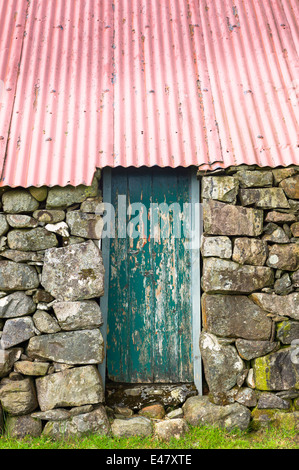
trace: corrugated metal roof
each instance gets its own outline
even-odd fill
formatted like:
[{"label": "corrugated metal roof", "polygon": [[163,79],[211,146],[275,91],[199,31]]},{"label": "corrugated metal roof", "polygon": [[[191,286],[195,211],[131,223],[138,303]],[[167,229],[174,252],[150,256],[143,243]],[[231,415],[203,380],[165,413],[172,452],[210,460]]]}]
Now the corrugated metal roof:
[{"label": "corrugated metal roof", "polygon": [[2,170],[2,186],[60,185],[90,183],[96,167],[159,165],[173,167],[194,165],[209,169],[246,163],[264,166],[285,166],[299,163],[298,112],[299,75],[298,51],[299,47],[298,34],[299,6],[296,0],[121,0],[114,3],[110,0],[7,0],[0,4],[0,159]]}]

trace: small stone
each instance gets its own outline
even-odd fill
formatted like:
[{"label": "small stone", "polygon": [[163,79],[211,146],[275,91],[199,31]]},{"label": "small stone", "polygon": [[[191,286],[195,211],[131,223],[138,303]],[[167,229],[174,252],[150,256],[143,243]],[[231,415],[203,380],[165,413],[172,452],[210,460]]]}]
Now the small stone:
[{"label": "small stone", "polygon": [[15,371],[24,375],[31,376],[42,376],[47,374],[49,367],[50,364],[45,362],[20,361],[19,361],[15,363],[14,368]]},{"label": "small stone", "polygon": [[238,195],[239,184],[238,180],[233,177],[229,176],[210,176],[202,178],[202,196],[203,198],[219,200],[220,201],[235,204],[237,193]]},{"label": "small stone", "polygon": [[116,406],[114,407],[114,411],[118,416],[119,418],[119,415],[123,417],[129,417],[133,416],[134,413],[133,410],[128,407],[120,406]]},{"label": "small stone", "polygon": [[263,266],[266,261],[268,253],[268,249],[267,244],[265,241],[257,239],[245,237],[240,238],[236,238],[234,242],[234,246],[232,260],[240,264],[246,264],[258,266]]},{"label": "small stone", "polygon": [[127,438],[135,436],[146,437],[152,435],[152,425],[150,419],[142,416],[137,416],[139,417],[134,417],[126,419],[115,419],[111,426],[112,434],[116,437],[125,437]]},{"label": "small stone", "polygon": [[283,322],[277,324],[277,329],[276,333],[277,337],[281,342],[283,344],[290,344],[297,339],[299,344],[299,322],[297,321],[293,321],[287,320],[285,321],[281,321]]},{"label": "small stone", "polygon": [[163,419],[165,416],[165,411],[164,407],[160,404],[154,404],[143,408],[139,411],[139,415],[147,417],[153,419]]},{"label": "small stone", "polygon": [[206,237],[202,236],[201,252],[203,257],[214,257],[225,258],[229,259],[232,255],[232,243],[229,237],[224,236],[212,237]]},{"label": "small stone", "polygon": [[65,218],[65,212],[62,210],[52,210],[48,209],[50,210],[38,210],[33,213],[33,216],[37,221],[51,224],[55,224],[59,222],[62,222]]},{"label": "small stone", "polygon": [[184,416],[184,414],[182,408],[178,408],[176,409],[171,411],[166,414],[166,418],[170,419],[183,418]]},{"label": "small stone", "polygon": [[30,193],[30,192],[24,189],[16,189],[5,192],[2,197],[3,208],[4,212],[9,213],[14,213],[31,212],[35,211],[38,207],[39,203]]},{"label": "small stone", "polygon": [[35,392],[34,384],[32,378],[27,378],[22,380],[9,380],[4,384],[0,386],[0,397],[3,408],[6,412],[13,416],[24,415],[28,414],[35,410],[38,405]]},{"label": "small stone", "polygon": [[64,330],[74,330],[97,327],[101,326],[103,323],[103,319],[100,307],[96,301],[92,300],[84,300],[86,301],[66,302],[56,302],[53,304],[53,308],[58,321],[60,327]]},{"label": "small stone", "polygon": [[101,215],[85,213],[78,211],[72,211],[67,213],[66,220],[70,228],[72,236],[77,236],[85,238],[98,239],[102,239],[103,223],[103,219]]},{"label": "small stone", "polygon": [[275,244],[269,248],[269,254],[267,262],[267,266],[278,269],[289,271],[294,271],[299,268],[299,245],[293,244],[279,245]]},{"label": "small stone", "polygon": [[253,301],[257,303],[260,307],[268,312],[278,315],[282,313],[287,316],[295,320],[299,320],[299,292],[295,292],[285,296],[275,295],[277,294],[270,294],[260,293],[256,292],[258,293],[253,293],[250,297]]},{"label": "small stone", "polygon": [[39,285],[39,281],[37,275],[36,269],[34,267],[19,263],[16,263],[13,261],[0,260],[0,290],[8,291],[33,289]]},{"label": "small stone", "polygon": [[13,348],[6,350],[0,349],[0,378],[2,378],[6,376],[10,373],[15,362],[19,360],[22,354],[22,348]]},{"label": "small stone", "polygon": [[6,216],[4,214],[0,214],[0,236],[4,235],[8,231],[9,227]]},{"label": "small stone", "polygon": [[299,175],[295,175],[293,176],[285,179],[279,183],[279,185],[284,191],[289,198],[294,199],[299,199]]},{"label": "small stone", "polygon": [[16,228],[35,228],[38,226],[38,222],[32,217],[28,215],[24,214],[8,214],[7,216],[7,220],[10,226]]},{"label": "small stone", "polygon": [[27,316],[22,317],[10,319],[6,321],[3,331],[1,339],[1,346],[3,349],[7,349],[24,342],[36,335],[34,324],[32,318]]},{"label": "small stone", "polygon": [[46,411],[41,411],[35,412],[31,414],[31,417],[36,419],[38,420],[42,420],[49,421],[47,420],[54,421],[60,421],[68,419],[71,417],[71,413],[67,410],[58,408]]},{"label": "small stone", "polygon": [[250,388],[241,388],[237,393],[235,397],[236,402],[237,402],[247,407],[255,407],[257,404],[257,396],[256,391]]},{"label": "small stone", "polygon": [[0,299],[0,318],[13,318],[27,315],[33,313],[36,309],[35,303],[33,301],[32,297],[27,295],[24,292],[20,291],[5,296]]},{"label": "small stone", "polygon": [[89,413],[94,410],[94,405],[83,405],[81,406],[77,406],[70,409],[69,412],[70,416],[77,416],[81,414],[84,414]]},{"label": "small stone", "polygon": [[291,275],[292,283],[293,287],[298,288],[299,288],[299,268],[297,271],[292,274]]},{"label": "small stone", "polygon": [[58,241],[54,233],[48,231],[41,227],[38,227],[30,230],[26,229],[18,230],[16,229],[9,232],[7,237],[8,245],[10,249],[25,251],[37,251],[47,249],[58,245]]},{"label": "small stone", "polygon": [[61,329],[57,321],[53,316],[46,312],[41,310],[37,310],[33,316],[33,321],[35,326],[39,332],[48,334],[51,333],[56,333],[60,331]]},{"label": "small stone", "polygon": [[290,213],[286,213],[275,211],[271,211],[270,213],[269,211],[265,219],[266,222],[279,223],[285,223],[296,222],[297,218],[295,214]]},{"label": "small stone", "polygon": [[37,201],[41,202],[47,199],[48,189],[46,186],[37,187],[33,187],[33,186],[29,188],[30,195],[31,194]]},{"label": "small stone", "polygon": [[172,419],[154,423],[154,433],[156,437],[163,440],[168,441],[172,438],[178,439],[182,438],[189,429],[188,425],[184,419],[180,418],[176,418]]},{"label": "small stone", "polygon": [[102,201],[102,196],[95,198],[89,198],[87,199],[81,204],[80,211],[83,212],[96,214],[103,215],[105,209],[105,205]]},{"label": "small stone", "polygon": [[254,189],[240,189],[239,195],[242,205],[246,206],[254,204],[257,208],[269,209],[280,208],[290,208],[289,204],[284,192],[281,188],[256,188]]},{"label": "small stone", "polygon": [[9,259],[18,263],[21,262],[35,261],[38,262],[38,261],[42,262],[43,260],[43,251],[37,252],[14,250],[7,249],[2,252],[1,251],[1,256]]},{"label": "small stone", "polygon": [[43,289],[37,289],[32,298],[34,302],[38,304],[40,302],[50,303],[51,302],[54,300],[54,297]]},{"label": "small stone", "polygon": [[235,177],[239,180],[241,188],[262,187],[267,187],[272,185],[273,180],[273,176],[271,171],[263,171],[257,170],[249,171],[246,170],[242,171],[238,171]]},{"label": "small stone", "polygon": [[238,338],[235,343],[236,347],[241,358],[245,360],[249,360],[253,359],[257,357],[263,356],[279,348],[279,342],[264,341],[258,340],[249,340]]},{"label": "small stone", "polygon": [[218,391],[227,391],[236,385],[238,376],[244,369],[244,363],[237,353],[236,349],[232,345],[225,346],[221,345],[216,336],[203,331],[200,336],[200,344],[199,344],[203,362],[205,373],[205,377],[211,392]]},{"label": "small stone", "polygon": [[274,178],[276,184],[280,183],[281,181],[296,174],[298,170],[295,168],[291,167],[289,168],[280,168],[274,169],[272,170]]},{"label": "small stone", "polygon": [[257,406],[258,409],[284,409],[286,410],[290,408],[290,401],[285,400],[276,395],[272,393],[266,392],[265,392],[260,395]]},{"label": "small stone", "polygon": [[63,237],[68,237],[69,235],[68,225],[64,222],[59,222],[61,223],[51,224],[47,224],[45,227],[45,229],[49,231],[57,234]]},{"label": "small stone", "polygon": [[268,223],[264,228],[265,233],[262,238],[264,241],[276,243],[289,243],[289,238],[283,229],[283,228],[273,223]]},{"label": "small stone", "polygon": [[290,288],[292,283],[290,277],[288,273],[285,273],[282,277],[276,280],[274,285],[274,289],[275,293],[281,295],[289,293],[289,288]]},{"label": "small stone", "polygon": [[29,414],[28,415],[16,416],[7,416],[5,426],[5,433],[7,437],[14,439],[22,439],[29,435],[31,438],[40,436],[42,431],[42,425],[40,421],[35,419]]},{"label": "small stone", "polygon": [[295,237],[299,237],[299,222],[295,222],[297,223],[292,224],[290,228],[293,236]]}]

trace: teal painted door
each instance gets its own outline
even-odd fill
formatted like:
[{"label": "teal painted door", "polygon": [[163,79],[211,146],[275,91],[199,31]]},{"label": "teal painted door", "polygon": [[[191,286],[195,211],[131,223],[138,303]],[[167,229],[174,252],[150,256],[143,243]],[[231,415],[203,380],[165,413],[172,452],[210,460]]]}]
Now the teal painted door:
[{"label": "teal painted door", "polygon": [[190,203],[190,171],[186,169],[161,169],[157,168],[135,169],[119,169],[111,170],[111,202],[115,209],[115,238],[110,238],[110,258],[107,333],[107,370],[108,378],[116,382],[135,383],[154,383],[193,382],[192,349],[191,266],[191,255],[185,233],[189,215],[184,204]]}]

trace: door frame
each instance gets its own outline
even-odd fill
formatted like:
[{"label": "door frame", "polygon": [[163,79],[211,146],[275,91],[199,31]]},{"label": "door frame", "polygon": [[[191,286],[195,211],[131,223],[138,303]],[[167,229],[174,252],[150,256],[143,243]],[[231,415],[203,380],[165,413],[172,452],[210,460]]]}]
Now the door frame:
[{"label": "door frame", "polygon": [[[196,234],[191,242],[191,291],[192,313],[192,355],[194,383],[199,395],[202,395],[202,363],[199,345],[199,340],[201,329],[201,302],[200,279],[200,248],[202,229],[202,223],[200,199],[200,183],[196,175],[197,170],[194,166],[191,171],[190,186],[190,191],[192,210],[192,231]],[[110,239],[106,237],[102,239],[102,254],[105,271],[104,284],[104,294],[100,300],[100,304],[103,320],[103,324],[101,328],[104,344],[105,357],[101,365],[99,363],[99,370],[102,380],[104,389],[106,380],[106,358],[108,307],[110,267]],[[102,172],[103,192],[103,203],[111,203],[111,168],[104,168]],[[193,217],[197,209],[199,217]]]}]

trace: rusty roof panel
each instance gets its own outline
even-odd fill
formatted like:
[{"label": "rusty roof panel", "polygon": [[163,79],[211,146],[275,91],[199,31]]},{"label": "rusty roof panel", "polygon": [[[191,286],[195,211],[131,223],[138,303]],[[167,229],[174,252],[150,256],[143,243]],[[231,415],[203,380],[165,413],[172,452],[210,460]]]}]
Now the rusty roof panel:
[{"label": "rusty roof panel", "polygon": [[2,168],[2,185],[21,186],[90,183],[96,166],[168,166],[173,167],[194,165],[209,169],[246,163],[264,166],[285,166],[299,163],[298,114],[299,67],[298,56],[299,43],[298,38],[299,6],[297,0],[153,0],[120,0],[114,3],[106,0],[46,0],[8,0],[0,3],[0,149],[0,160]]}]

